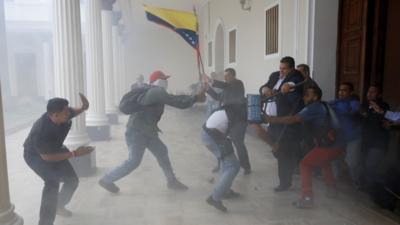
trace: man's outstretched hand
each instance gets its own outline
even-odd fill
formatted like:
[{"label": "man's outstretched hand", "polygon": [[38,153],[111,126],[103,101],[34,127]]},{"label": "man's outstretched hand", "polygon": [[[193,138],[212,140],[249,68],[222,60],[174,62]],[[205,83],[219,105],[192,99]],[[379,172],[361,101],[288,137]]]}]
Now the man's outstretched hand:
[{"label": "man's outstretched hand", "polygon": [[77,108],[73,108],[73,110],[75,114],[75,116],[76,116],[82,113],[88,109],[89,107],[89,102],[85,96],[81,93],[79,93],[80,98],[82,103],[81,107]]},{"label": "man's outstretched hand", "polygon": [[196,95],[195,98],[196,96],[196,102],[205,102],[206,100],[206,88],[208,87],[203,86],[200,90]]},{"label": "man's outstretched hand", "polygon": [[281,93],[283,94],[287,94],[292,91],[294,90],[294,88],[295,84],[292,82],[288,82],[284,83],[281,87]]},{"label": "man's outstretched hand", "polygon": [[79,93],[79,95],[81,99],[82,105],[81,107],[82,111],[86,111],[89,107],[89,102],[85,96],[81,93]]},{"label": "man's outstretched hand", "polygon": [[374,101],[369,101],[369,106],[372,107],[375,112],[380,114],[384,114],[386,112]]}]

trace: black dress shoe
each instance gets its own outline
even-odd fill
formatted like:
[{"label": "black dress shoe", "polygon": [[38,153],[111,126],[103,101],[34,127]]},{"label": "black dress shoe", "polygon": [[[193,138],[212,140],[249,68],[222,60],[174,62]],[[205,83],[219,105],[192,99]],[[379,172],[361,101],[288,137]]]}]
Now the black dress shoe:
[{"label": "black dress shoe", "polygon": [[108,191],[112,193],[118,193],[120,190],[118,186],[113,183],[107,183],[103,180],[101,180],[103,179],[99,180],[98,184],[102,187]]},{"label": "black dress shoe", "polygon": [[252,173],[252,170],[250,169],[245,169],[244,171],[244,175],[248,175]]},{"label": "black dress shoe", "polygon": [[222,197],[225,199],[229,199],[238,198],[240,197],[240,193],[236,192],[231,189]]},{"label": "black dress shoe", "polygon": [[288,190],[291,186],[292,185],[280,185],[274,188],[275,193],[276,192],[283,192]]},{"label": "black dress shoe", "polygon": [[207,201],[207,203],[213,206],[219,210],[223,212],[227,212],[227,208],[223,205],[222,201],[217,201],[212,198],[212,196],[209,196],[206,201]]}]

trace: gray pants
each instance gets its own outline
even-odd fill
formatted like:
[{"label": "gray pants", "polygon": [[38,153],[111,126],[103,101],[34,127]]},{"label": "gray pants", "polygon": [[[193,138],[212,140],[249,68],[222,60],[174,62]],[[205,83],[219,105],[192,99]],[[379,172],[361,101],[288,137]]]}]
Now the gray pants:
[{"label": "gray pants", "polygon": [[166,177],[167,181],[171,181],[176,179],[172,168],[168,154],[168,150],[164,143],[160,140],[158,136],[154,136],[146,135],[137,131],[133,129],[128,129],[125,135],[129,153],[128,159],[105,175],[102,180],[107,183],[112,183],[124,177],[129,174],[139,166],[141,162],[146,148],[150,150],[156,158]]},{"label": "gray pants", "polygon": [[247,121],[240,121],[234,123],[230,131],[229,136],[231,139],[236,150],[237,155],[239,159],[241,167],[246,170],[250,170],[251,168],[247,149],[244,142],[245,141],[245,137],[247,126]]},{"label": "gray pants", "polygon": [[346,150],[346,154],[345,161],[349,169],[349,170],[353,183],[359,185],[361,182],[362,171],[361,158],[361,138],[358,138],[354,140],[347,143]]}]

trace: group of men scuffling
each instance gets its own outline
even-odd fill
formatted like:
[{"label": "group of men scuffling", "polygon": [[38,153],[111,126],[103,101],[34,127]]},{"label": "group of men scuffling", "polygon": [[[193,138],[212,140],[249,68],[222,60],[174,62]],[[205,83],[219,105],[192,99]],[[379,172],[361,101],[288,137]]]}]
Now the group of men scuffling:
[{"label": "group of men scuffling", "polygon": [[[328,103],[321,101],[322,91],[310,76],[308,66],[304,64],[298,65],[296,69],[293,57],[283,57],[280,62],[280,69],[269,76],[268,82],[260,88],[260,94],[265,101],[260,123],[252,125],[261,139],[271,146],[274,155],[277,159],[280,184],[275,189],[276,193],[288,190],[292,184],[292,175],[295,167],[300,166],[302,197],[292,205],[299,208],[308,208],[313,207],[312,176],[318,166],[322,171],[327,185],[327,195],[334,198],[337,194],[334,175],[330,164],[344,158],[348,166],[354,184],[358,186],[365,185],[372,192],[378,190],[386,171],[382,163],[388,140],[387,129],[383,121],[399,121],[399,114],[388,111],[388,107],[380,97],[380,86],[373,85],[369,88],[365,102],[361,104],[353,94],[353,84],[343,83],[339,85],[338,99]],[[105,174],[98,182],[101,187],[112,193],[117,193],[121,190],[115,183],[135,170],[141,163],[145,150],[149,149],[156,158],[165,175],[168,189],[185,190],[189,188],[176,178],[169,159],[167,147],[160,138],[158,123],[163,115],[165,104],[180,109],[189,108],[197,102],[204,102],[208,93],[208,103],[207,118],[202,127],[202,140],[205,145],[216,157],[218,164],[214,171],[220,171],[220,176],[211,195],[206,199],[207,203],[224,212],[228,211],[221,200],[239,197],[241,195],[230,188],[241,167],[248,176],[252,171],[248,154],[244,141],[248,122],[248,109],[243,82],[236,77],[236,71],[230,67],[224,71],[224,81],[217,80],[215,74],[203,75],[199,91],[190,95],[173,95],[167,92],[169,76],[160,71],[156,71],[149,76],[149,84],[144,84],[142,76],[126,97],[137,108],[131,109],[125,135],[129,156],[125,161]],[[71,108],[67,99],[55,98],[48,100],[47,111],[34,124],[24,144],[24,158],[29,167],[44,180],[44,184],[40,213],[39,225],[53,225],[56,215],[71,216],[72,212],[65,208],[78,186],[79,180],[68,159],[88,154],[95,149],[90,146],[83,146],[71,151],[63,144],[71,127],[71,120],[89,108],[89,103],[84,95],[80,94],[82,106],[78,108]]]}]

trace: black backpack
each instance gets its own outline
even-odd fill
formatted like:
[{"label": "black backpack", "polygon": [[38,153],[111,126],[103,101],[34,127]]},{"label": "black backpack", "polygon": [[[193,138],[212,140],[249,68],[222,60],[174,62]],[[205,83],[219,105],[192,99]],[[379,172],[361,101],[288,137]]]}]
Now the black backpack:
[{"label": "black backpack", "polygon": [[146,106],[141,104],[140,101],[146,93],[152,86],[150,85],[145,85],[141,87],[134,88],[123,96],[119,104],[119,110],[123,113],[129,115],[143,110],[146,109]]}]

